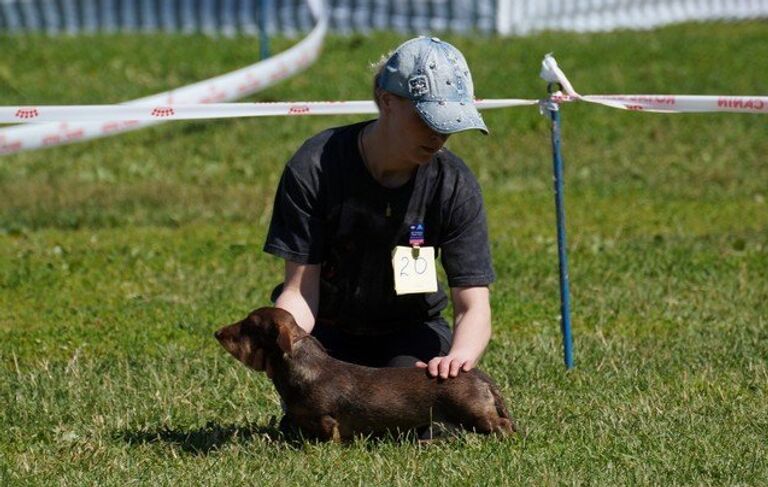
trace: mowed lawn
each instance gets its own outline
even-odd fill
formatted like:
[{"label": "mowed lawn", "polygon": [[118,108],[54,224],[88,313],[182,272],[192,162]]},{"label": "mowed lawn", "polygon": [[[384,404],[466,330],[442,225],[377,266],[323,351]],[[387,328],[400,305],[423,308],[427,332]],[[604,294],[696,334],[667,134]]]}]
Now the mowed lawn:
[{"label": "mowed lawn", "polygon": [[[468,435],[424,447],[407,440],[360,440],[350,445],[284,443],[275,438],[280,406],[271,383],[227,357],[212,337],[213,330],[268,302],[269,291],[281,278],[282,262],[261,252],[275,188],[283,164],[303,140],[326,127],[357,121],[362,117],[295,117],[173,123],[118,137],[0,158],[0,485],[124,485],[128,483],[172,485],[326,485],[643,484],[766,485],[768,478],[768,122],[766,115],[637,113],[572,103],[562,111],[576,368],[566,373],[562,364],[549,124],[533,107],[485,112],[492,135],[460,134],[447,144],[468,162],[484,188],[497,280],[492,289],[494,337],[480,365],[496,379],[525,435],[507,440]],[[523,38],[447,37],[464,51],[473,70],[478,98],[541,98],[546,84],[537,77],[542,56],[552,50],[577,90],[585,94],[624,93],[768,95],[768,23],[727,24],[687,24],[654,31],[583,35],[552,33]],[[116,103],[173,88],[250,64],[258,58],[257,40],[170,36],[91,36],[83,37],[0,37],[0,105]],[[254,97],[250,101],[364,99],[371,93],[369,64],[405,38],[379,33],[370,37],[330,37],[320,60],[307,71]],[[274,49],[283,50],[295,41],[275,40]]]}]

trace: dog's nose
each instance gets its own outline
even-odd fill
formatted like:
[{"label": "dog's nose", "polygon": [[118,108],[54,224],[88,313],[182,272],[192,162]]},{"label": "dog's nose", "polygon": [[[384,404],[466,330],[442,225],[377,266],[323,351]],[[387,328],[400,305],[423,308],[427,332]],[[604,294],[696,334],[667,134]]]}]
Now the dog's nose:
[{"label": "dog's nose", "polygon": [[214,333],[214,337],[217,339],[219,339],[222,332],[220,331],[222,330],[219,330]]}]

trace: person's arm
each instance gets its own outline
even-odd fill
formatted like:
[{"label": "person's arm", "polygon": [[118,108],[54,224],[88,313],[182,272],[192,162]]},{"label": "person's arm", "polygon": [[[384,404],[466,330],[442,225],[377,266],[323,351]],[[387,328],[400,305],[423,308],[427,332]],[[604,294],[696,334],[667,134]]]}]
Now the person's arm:
[{"label": "person's arm", "polygon": [[469,371],[477,364],[490,339],[491,333],[491,312],[489,298],[489,289],[485,286],[476,286],[472,287],[460,287],[452,288],[451,292],[454,309],[454,323],[453,342],[448,355],[431,359],[429,363],[417,362],[418,367],[427,368],[431,376],[439,376],[443,378],[456,377],[460,371]]},{"label": "person's arm", "polygon": [[275,302],[275,306],[291,313],[299,326],[309,334],[313,329],[318,308],[319,292],[320,265],[312,264],[298,264],[285,260],[285,278],[282,292]]},{"label": "person's arm", "polygon": [[[309,333],[314,326],[319,294],[319,287],[320,265],[298,264],[285,260],[285,274],[284,287],[282,292],[275,302],[275,306],[285,310],[291,313],[299,326]],[[253,367],[257,370],[263,370],[271,379],[272,373],[270,365],[265,359],[263,349],[256,349],[254,353]]]}]

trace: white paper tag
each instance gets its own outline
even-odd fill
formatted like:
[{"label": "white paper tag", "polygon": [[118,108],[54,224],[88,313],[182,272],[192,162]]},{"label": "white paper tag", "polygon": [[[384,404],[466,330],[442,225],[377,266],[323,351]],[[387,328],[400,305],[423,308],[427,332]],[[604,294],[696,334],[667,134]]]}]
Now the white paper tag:
[{"label": "white paper tag", "polygon": [[421,293],[432,293],[437,291],[437,280],[434,247],[425,247],[415,248],[407,246],[397,246],[393,251],[393,256],[392,260],[394,275],[395,290],[397,295]]}]

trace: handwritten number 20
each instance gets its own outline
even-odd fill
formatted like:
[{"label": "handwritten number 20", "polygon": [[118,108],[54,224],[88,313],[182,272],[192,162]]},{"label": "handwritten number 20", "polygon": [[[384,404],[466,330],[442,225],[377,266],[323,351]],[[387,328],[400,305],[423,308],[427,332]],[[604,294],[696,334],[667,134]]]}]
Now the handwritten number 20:
[{"label": "handwritten number 20", "polygon": [[408,271],[410,266],[415,274],[421,275],[425,273],[427,269],[427,261],[422,257],[418,257],[412,260],[406,257],[401,257],[401,262],[400,277],[409,277]]}]

